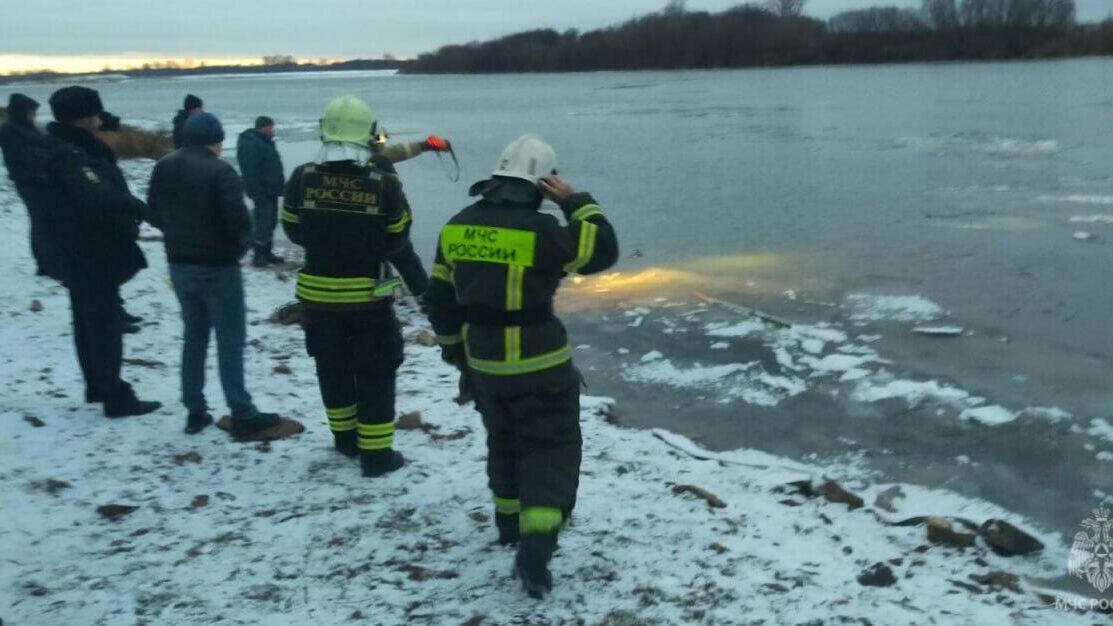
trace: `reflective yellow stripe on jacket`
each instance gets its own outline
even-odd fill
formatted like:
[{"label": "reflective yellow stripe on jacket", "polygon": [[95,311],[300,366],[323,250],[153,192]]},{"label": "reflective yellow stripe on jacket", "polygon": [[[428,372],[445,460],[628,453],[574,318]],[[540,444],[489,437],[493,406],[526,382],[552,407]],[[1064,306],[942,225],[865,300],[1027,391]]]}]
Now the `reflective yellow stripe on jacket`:
[{"label": "reflective yellow stripe on jacket", "polygon": [[369,303],[390,296],[402,283],[398,278],[381,282],[368,278],[337,278],[317,276],[299,272],[296,294],[300,298],[307,301],[326,304],[352,304]]}]

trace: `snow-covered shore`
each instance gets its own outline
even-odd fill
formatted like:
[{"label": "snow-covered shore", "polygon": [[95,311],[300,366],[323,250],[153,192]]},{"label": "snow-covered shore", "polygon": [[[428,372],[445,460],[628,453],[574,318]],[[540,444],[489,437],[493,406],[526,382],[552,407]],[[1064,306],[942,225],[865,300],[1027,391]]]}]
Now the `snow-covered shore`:
[{"label": "snow-covered shore", "polygon": [[[423,427],[399,432],[396,445],[411,459],[408,468],[381,480],[363,480],[354,462],[333,452],[310,360],[304,353],[300,329],[267,322],[273,310],[293,299],[291,277],[245,269],[249,307],[248,383],[260,407],[303,420],[309,430],[296,439],[261,446],[236,444],[214,428],[195,438],[181,435],[184,416],[176,401],[180,324],[160,242],[143,243],[152,267],[125,287],[129,310],[149,320],[140,335],[127,338],[128,374],[142,397],[162,400],[167,408],[152,416],[110,422],[81,400],[82,388],[70,341],[68,303],[63,288],[32,276],[24,211],[5,176],[0,185],[0,254],[5,267],[0,332],[0,424],[0,619],[12,624],[242,623],[247,624],[840,624],[1090,624],[1100,618],[1051,608],[1038,580],[1063,575],[1068,559],[1062,536],[1037,534],[1048,548],[1037,556],[1005,558],[982,545],[963,551],[929,544],[923,526],[887,524],[923,515],[947,515],[980,521],[1000,517],[1033,531],[1033,525],[991,504],[905,485],[886,511],[874,504],[892,485],[858,482],[852,466],[805,465],[752,451],[710,455],[676,435],[619,428],[608,417],[623,408],[601,398],[584,398],[585,455],[579,509],[553,566],[557,591],[542,603],[526,599],[510,576],[511,553],[494,545],[484,467],[484,429],[472,409],[455,405],[455,373],[440,362],[438,351],[415,340],[426,326],[414,309],[404,308],[408,358],[399,375],[399,413],[420,412]],[[781,487],[791,481],[834,479],[864,498],[864,508],[792,495]],[[973,580],[994,571],[1019,575],[1016,588]],[[859,577],[869,569],[892,571],[888,586],[865,586]],[[150,164],[139,162],[126,168],[139,193]],[[112,521],[97,512],[105,504],[138,507]],[[210,404],[222,405],[215,376],[209,376]]]}]

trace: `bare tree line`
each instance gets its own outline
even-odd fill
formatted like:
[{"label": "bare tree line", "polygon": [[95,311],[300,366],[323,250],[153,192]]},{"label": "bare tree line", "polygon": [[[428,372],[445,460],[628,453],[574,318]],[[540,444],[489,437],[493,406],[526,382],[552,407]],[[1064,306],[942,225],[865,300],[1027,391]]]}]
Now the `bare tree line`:
[{"label": "bare tree line", "polygon": [[921,10],[884,6],[842,13],[825,22],[803,15],[807,0],[772,0],[742,5],[717,13],[687,10],[684,0],[668,0],[664,10],[614,26],[589,32],[541,30],[520,33],[492,41],[448,46],[421,56],[403,71],[423,73],[474,73],[711,68],[847,63],[1036,58],[1113,54],[1113,23],[1077,25],[1074,0],[923,0]]}]

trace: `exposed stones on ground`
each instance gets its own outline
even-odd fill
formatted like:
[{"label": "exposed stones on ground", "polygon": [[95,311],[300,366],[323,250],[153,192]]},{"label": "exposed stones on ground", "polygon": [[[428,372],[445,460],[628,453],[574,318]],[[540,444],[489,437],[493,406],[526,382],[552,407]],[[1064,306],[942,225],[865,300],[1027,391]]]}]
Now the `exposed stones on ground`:
[{"label": "exposed stones on ground", "polygon": [[32,581],[22,584],[25,591],[30,595],[36,597],[41,597],[49,595],[50,591],[46,588],[36,582]]},{"label": "exposed stones on ground", "polygon": [[42,420],[32,415],[25,415],[23,418],[25,422],[26,422],[35,428],[43,428],[46,424]]},{"label": "exposed stones on ground", "polygon": [[1018,576],[1004,571],[992,571],[982,575],[972,574],[968,578],[981,585],[996,589],[1005,589],[1019,594],[1022,593]]},{"label": "exposed stones on ground", "polygon": [[764,583],[761,588],[778,593],[787,593],[791,590],[789,588],[781,584],[777,583]]},{"label": "exposed stones on ground", "polygon": [[161,369],[166,367],[165,363],[160,361],[140,358],[124,358],[122,362],[127,365],[141,367],[151,369]]},{"label": "exposed stones on ground", "polygon": [[486,619],[486,615],[476,615],[462,622],[461,626],[481,626]]},{"label": "exposed stones on ground", "polygon": [[296,302],[292,302],[278,307],[267,320],[269,323],[281,325],[300,325],[304,323],[304,311],[300,303]]},{"label": "exposed stones on ground", "polygon": [[425,425],[422,418],[422,413],[418,411],[406,413],[400,416],[395,423],[395,430],[401,430],[408,431],[424,429]]},{"label": "exposed stones on ground", "polygon": [[[865,506],[862,498],[848,491],[836,482],[831,480],[827,480],[817,488],[813,484],[810,480],[802,480],[788,483],[775,488],[774,492],[786,493],[792,495],[800,495],[810,499],[818,497],[822,497],[830,502],[838,504],[847,504],[849,509],[853,510]],[[797,506],[801,503],[790,500],[783,500],[779,503],[791,506]]]},{"label": "exposed stones on ground", "polygon": [[864,502],[862,498],[846,490],[835,481],[828,480],[819,488],[818,493],[828,501],[832,503],[847,504],[850,510],[854,510],[864,506]]},{"label": "exposed stones on ground", "polygon": [[255,446],[255,450],[262,453],[271,453],[272,449],[271,443],[268,441],[264,441],[259,443],[259,444]]},{"label": "exposed stones on ground", "polygon": [[703,500],[712,508],[726,508],[727,504],[717,496],[706,490],[700,487],[692,485],[673,485],[671,489],[672,493],[678,495],[691,494]]},{"label": "exposed stones on ground", "polygon": [[896,513],[897,509],[894,503],[897,499],[904,499],[906,496],[898,484],[891,487],[877,494],[874,502],[874,506],[889,513]]},{"label": "exposed stones on ground", "polygon": [[856,580],[863,586],[880,587],[886,587],[893,586],[897,581],[890,567],[880,562],[861,572]]},{"label": "exposed stones on ground", "polygon": [[607,424],[617,424],[618,420],[618,417],[615,405],[612,403],[606,403],[599,406],[595,411],[596,415],[602,417]]},{"label": "exposed stones on ground", "polygon": [[939,517],[930,517],[925,520],[928,541],[934,544],[958,548],[974,547],[976,538],[974,534],[956,531],[949,520]]},{"label": "exposed stones on ground", "polygon": [[292,370],[287,364],[283,363],[278,365],[273,368],[273,373],[281,375],[289,375],[294,374]]},{"label": "exposed stones on ground", "polygon": [[1044,544],[1030,534],[1003,520],[989,519],[979,528],[979,533],[986,542],[998,555],[1005,556],[1027,555],[1044,549]]},{"label": "exposed stones on ground", "polygon": [[[272,427],[246,436],[238,437],[233,434],[233,439],[241,443],[250,443],[267,442],[299,435],[305,431],[305,425],[295,420],[287,418],[281,418],[278,424]],[[226,415],[221,417],[215,424],[218,428],[232,434],[232,418]],[[269,447],[261,451],[269,451]]]},{"label": "exposed stones on ground", "polygon": [[71,488],[72,485],[64,481],[58,480],[52,478],[39,481],[34,481],[30,483],[29,488],[34,491],[38,491],[46,493],[50,495],[56,495],[63,490]]},{"label": "exposed stones on ground", "polygon": [[264,602],[268,601],[272,602],[276,602],[282,599],[281,591],[281,587],[273,584],[266,584],[253,586],[243,593],[243,597],[248,600]]},{"label": "exposed stones on ground", "polygon": [[106,519],[113,522],[117,521],[139,509],[137,506],[113,504],[97,506],[96,512]]},{"label": "exposed stones on ground", "polygon": [[458,578],[459,574],[453,570],[438,571],[430,570],[419,565],[413,564],[398,564],[394,571],[405,572],[409,580],[419,582],[430,580],[449,580]]},{"label": "exposed stones on ground", "polygon": [[189,508],[196,509],[202,508],[208,506],[211,498],[207,495],[202,494],[194,496]]},{"label": "exposed stones on ground", "polygon": [[480,511],[474,511],[468,515],[474,521],[481,524],[486,523],[490,521],[490,517],[487,513]]},{"label": "exposed stones on ground", "polygon": [[202,457],[197,451],[189,451],[189,452],[171,455],[172,462],[178,466],[182,466],[186,464],[200,464],[202,461]]},{"label": "exposed stones on ground", "polygon": [[348,618],[349,621],[359,621],[365,619],[364,614],[360,611],[356,609]]},{"label": "exposed stones on ground", "polygon": [[424,347],[433,347],[437,346],[436,336],[430,331],[422,329],[413,335],[413,341],[417,344]]},{"label": "exposed stones on ground", "polygon": [[[605,616],[598,626],[654,626],[661,623],[657,618],[647,618],[625,610],[617,610],[609,613]],[[640,587],[634,590],[642,595],[643,605],[650,606],[656,603],[656,598],[661,595],[660,591],[654,588]]]},{"label": "exposed stones on ground", "polygon": [[44,307],[41,301],[37,299],[31,301],[29,309],[31,312],[38,313],[43,311]]},{"label": "exposed stones on ground", "polygon": [[957,587],[973,594],[981,594],[985,593],[985,590],[976,585],[959,580],[949,579],[948,582]]},{"label": "exposed stones on ground", "polygon": [[720,555],[730,551],[730,549],[722,544],[717,542],[714,542],[708,546],[708,550],[713,551]]}]

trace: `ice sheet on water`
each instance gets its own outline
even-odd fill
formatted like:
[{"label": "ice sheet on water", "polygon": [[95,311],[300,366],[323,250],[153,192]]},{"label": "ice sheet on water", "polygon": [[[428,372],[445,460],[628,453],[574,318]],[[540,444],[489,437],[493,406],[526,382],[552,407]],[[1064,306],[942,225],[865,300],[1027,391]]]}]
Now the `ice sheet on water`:
[{"label": "ice sheet on water", "polygon": [[851,293],[846,298],[846,304],[851,312],[851,320],[861,322],[886,321],[911,322],[924,322],[937,319],[946,312],[937,304],[919,295],[902,296],[880,295],[861,293]]}]

